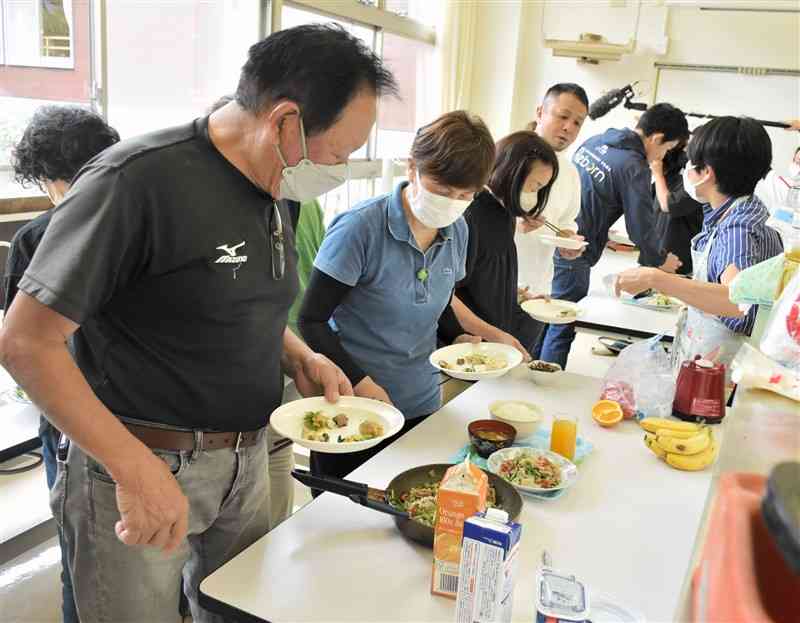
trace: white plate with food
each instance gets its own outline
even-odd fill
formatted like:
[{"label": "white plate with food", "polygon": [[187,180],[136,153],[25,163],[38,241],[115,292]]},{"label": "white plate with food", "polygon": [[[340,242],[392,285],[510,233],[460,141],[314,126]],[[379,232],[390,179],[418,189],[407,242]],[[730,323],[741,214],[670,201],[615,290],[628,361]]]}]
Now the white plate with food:
[{"label": "white plate with food", "polygon": [[471,381],[475,381],[488,378],[495,378],[501,376],[522,362],[522,355],[517,349],[505,344],[499,343],[481,342],[483,343],[470,343],[456,344],[438,349],[431,354],[429,360],[434,367],[454,378]]},{"label": "white plate with food", "polygon": [[622,299],[624,303],[648,309],[659,311],[674,311],[679,309],[683,306],[683,302],[676,298],[656,292],[654,294],[640,298],[626,297]]},{"label": "white plate with food", "polygon": [[559,236],[543,233],[538,235],[539,240],[544,244],[555,247],[563,248],[571,250],[578,250],[587,246],[588,242],[575,239],[570,237]]},{"label": "white plate with food", "polygon": [[499,476],[520,490],[535,493],[565,489],[573,485],[578,477],[578,469],[572,462],[551,451],[527,447],[512,447],[499,450],[490,455],[487,461],[489,471]]},{"label": "white plate with food", "polygon": [[311,450],[328,453],[348,453],[368,449],[400,431],[404,423],[403,414],[390,404],[365,398],[343,395],[336,404],[330,403],[323,397],[314,397],[297,400],[282,405],[271,414],[270,423],[277,433]]},{"label": "white plate with food", "polygon": [[6,402],[10,402],[28,405],[32,404],[32,402],[25,391],[18,385],[8,389],[0,393],[0,399]]},{"label": "white plate with food", "polygon": [[551,324],[568,324],[573,322],[583,314],[583,310],[575,303],[569,301],[557,299],[534,299],[523,302],[521,305],[522,309],[538,321]]},{"label": "white plate with food", "polygon": [[619,244],[622,244],[635,247],[636,243],[628,236],[626,232],[622,232],[618,230],[609,230],[608,235],[608,239],[612,242]]}]

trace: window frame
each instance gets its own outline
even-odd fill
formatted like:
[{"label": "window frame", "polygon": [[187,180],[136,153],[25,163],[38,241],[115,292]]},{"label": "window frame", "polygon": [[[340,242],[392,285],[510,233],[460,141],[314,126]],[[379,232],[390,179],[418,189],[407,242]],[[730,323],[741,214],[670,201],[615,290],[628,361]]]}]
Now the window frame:
[{"label": "window frame", "polygon": [[[75,69],[75,53],[74,24],[69,30],[69,57],[47,57],[42,54],[42,11],[41,0],[32,0],[35,8],[38,35],[37,44],[39,50],[38,63],[22,63],[8,62],[8,37],[6,33],[8,0],[0,0],[0,29],[2,29],[2,45],[0,51],[0,64],[11,67],[24,67],[54,69]],[[74,21],[74,11],[72,19],[67,22]]]},{"label": "window frame", "polygon": [[[384,32],[435,46],[436,42],[436,34],[435,29],[409,17],[399,15],[386,9],[386,0],[376,0],[376,5],[360,0],[264,0],[261,24],[264,37],[281,29],[282,8],[286,6],[347,22],[353,22],[360,26],[373,29],[372,51],[383,59],[383,38]],[[371,163],[379,163],[383,160],[376,157],[378,128],[376,123],[368,137],[366,158],[352,159],[350,164]],[[389,158],[396,173],[405,173],[407,158]],[[353,174],[352,179],[377,179],[382,177],[381,166],[363,169],[359,166],[358,171],[378,171],[374,176],[364,175],[358,178]]]},{"label": "window frame", "polygon": [[378,30],[392,33],[403,37],[420,41],[433,45],[436,43],[436,34],[434,29],[412,18],[399,15],[386,9],[384,0],[377,0],[377,6],[356,0],[291,0],[290,4],[318,13],[355,22]]}]

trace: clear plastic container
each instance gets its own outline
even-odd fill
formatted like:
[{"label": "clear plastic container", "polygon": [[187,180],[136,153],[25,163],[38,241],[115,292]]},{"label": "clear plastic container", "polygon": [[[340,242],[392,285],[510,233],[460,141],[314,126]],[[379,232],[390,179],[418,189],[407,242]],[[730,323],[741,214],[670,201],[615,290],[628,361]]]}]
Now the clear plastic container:
[{"label": "clear plastic container", "polygon": [[547,617],[553,617],[561,620],[572,621],[585,621],[590,611],[589,595],[586,586],[573,575],[568,576],[554,571],[548,568],[542,568],[539,573],[537,579],[538,594],[537,605],[538,614]]}]

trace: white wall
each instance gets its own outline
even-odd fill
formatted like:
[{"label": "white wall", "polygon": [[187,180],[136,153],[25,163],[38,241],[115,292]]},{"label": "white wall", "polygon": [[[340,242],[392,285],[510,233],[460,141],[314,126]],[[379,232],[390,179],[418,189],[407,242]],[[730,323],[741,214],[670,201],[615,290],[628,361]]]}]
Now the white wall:
[{"label": "white wall", "polygon": [[[695,8],[668,7],[661,2],[647,0],[641,4],[636,51],[617,62],[603,62],[598,65],[579,64],[575,59],[553,57],[551,51],[543,46],[543,30],[552,38],[574,38],[581,32],[596,32],[616,43],[625,43],[626,33],[632,33],[636,6],[634,0],[615,2],[595,0],[578,2],[528,1],[514,2],[482,2],[479,22],[481,33],[476,44],[476,62],[472,68],[473,94],[471,109],[484,118],[497,138],[511,131],[521,129],[531,120],[545,90],[555,82],[576,82],[583,85],[592,101],[608,90],[636,80],[646,81],[647,94],[640,100],[652,103],[656,86],[654,62],[675,62],[695,64],[736,65],[800,69],[800,15],[787,13],[702,12]],[[586,122],[577,143],[610,127],[633,125],[635,112],[620,107],[599,120]],[[797,95],[785,109],[800,119],[800,84]],[[741,76],[741,84],[752,92],[755,77]],[[741,97],[741,93],[720,94],[729,103]],[[784,135],[779,138],[797,143],[800,135]],[[671,102],[681,108],[683,97],[677,96]],[[721,114],[730,113],[727,105]],[[665,35],[669,43],[665,51]]]},{"label": "white wall", "polygon": [[520,79],[516,74],[517,68],[518,37],[520,33],[519,25],[525,7],[517,0],[491,0],[479,3],[479,17],[477,25],[473,68],[462,68],[463,71],[473,70],[471,86],[470,107],[472,111],[482,116],[496,139],[508,133],[513,129],[510,124],[509,105],[515,95],[514,91]]},{"label": "white wall", "polygon": [[238,80],[238,69],[246,58],[248,47],[258,39],[258,3],[251,0],[228,0],[224,2],[196,2],[192,0],[174,0],[167,2],[148,0],[115,0],[107,4],[108,30],[108,120],[124,138],[185,122],[204,113],[209,106],[221,96],[234,91]]}]

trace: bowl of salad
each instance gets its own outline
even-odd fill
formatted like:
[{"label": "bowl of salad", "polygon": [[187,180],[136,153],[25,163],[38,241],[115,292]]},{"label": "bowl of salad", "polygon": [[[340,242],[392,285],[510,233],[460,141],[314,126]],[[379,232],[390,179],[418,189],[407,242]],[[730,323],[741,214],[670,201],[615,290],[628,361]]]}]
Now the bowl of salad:
[{"label": "bowl of salad", "polygon": [[536,493],[566,489],[574,484],[578,476],[578,470],[574,463],[551,451],[528,447],[511,447],[494,452],[487,461],[489,471],[499,476],[521,491]]}]

